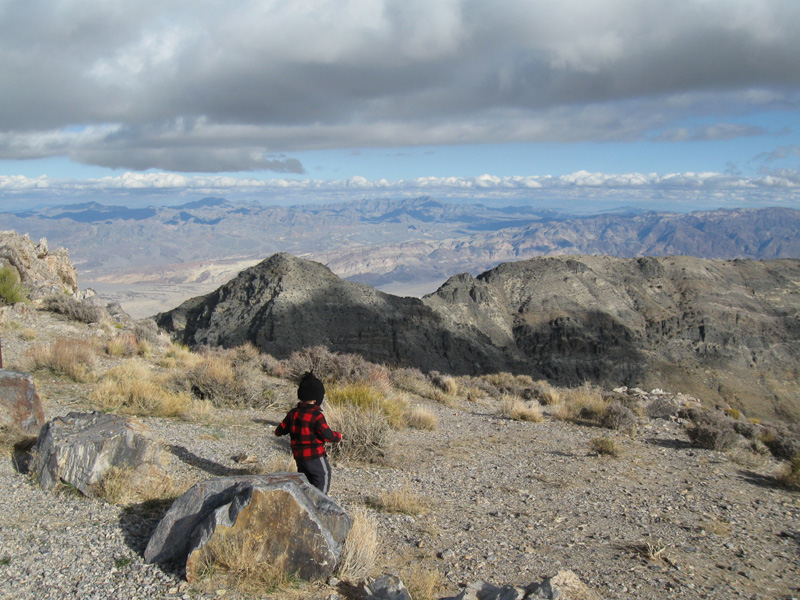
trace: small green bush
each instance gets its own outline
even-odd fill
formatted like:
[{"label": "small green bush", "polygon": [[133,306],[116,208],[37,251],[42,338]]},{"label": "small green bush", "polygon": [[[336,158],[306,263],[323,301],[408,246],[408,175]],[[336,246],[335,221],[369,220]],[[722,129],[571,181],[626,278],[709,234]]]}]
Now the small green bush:
[{"label": "small green bush", "polygon": [[0,268],[0,302],[5,305],[12,305],[27,299],[27,295],[25,289],[20,282],[20,279],[16,269],[9,266]]}]

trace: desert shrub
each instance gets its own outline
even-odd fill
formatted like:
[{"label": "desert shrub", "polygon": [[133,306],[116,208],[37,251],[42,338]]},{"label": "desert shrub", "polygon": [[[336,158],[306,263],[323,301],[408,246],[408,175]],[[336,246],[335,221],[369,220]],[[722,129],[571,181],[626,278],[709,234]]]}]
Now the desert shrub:
[{"label": "desert shrub", "polygon": [[106,353],[111,356],[120,357],[128,357],[140,354],[141,348],[140,342],[136,335],[131,332],[122,332],[115,336],[106,343]]},{"label": "desert shrub", "polygon": [[698,411],[693,414],[692,422],[687,426],[686,430],[690,439],[696,446],[712,450],[722,451],[732,448],[738,440],[739,436],[734,429],[730,418],[717,411]]},{"label": "desert shrub", "polygon": [[325,410],[327,422],[332,429],[342,432],[343,438],[340,443],[332,444],[328,447],[328,452],[332,459],[339,459],[361,461],[371,463],[386,463],[390,449],[391,435],[391,427],[384,413],[378,408],[374,406],[361,406],[349,404],[338,404],[328,403]]},{"label": "desert shrub", "polygon": [[778,481],[787,487],[794,489],[800,489],[800,453],[791,458],[787,464],[783,468],[778,477]]},{"label": "desert shrub", "polygon": [[166,382],[155,376],[147,365],[135,359],[131,359],[109,369],[103,376],[93,390],[90,399],[99,410],[141,416],[175,417],[179,416],[186,419],[201,419],[210,414],[211,408],[208,402],[192,398],[187,392],[177,392],[168,388]]},{"label": "desert shrub", "polygon": [[429,376],[431,383],[441,392],[448,396],[454,396],[458,394],[459,388],[457,380],[453,377],[449,375],[444,375],[436,371],[432,371]]},{"label": "desert shrub", "polygon": [[564,420],[577,421],[582,420],[600,423],[608,407],[600,391],[587,384],[585,384],[579,387],[567,389],[564,394],[564,401],[554,409],[554,417],[558,412],[558,418]]},{"label": "desert shrub", "polygon": [[337,567],[337,574],[340,579],[353,583],[361,581],[372,575],[377,563],[379,546],[378,527],[376,519],[365,508],[357,507],[350,512],[353,521],[344,544]]},{"label": "desert shrub", "polygon": [[735,408],[726,408],[724,412],[730,417],[734,420],[738,420],[742,418],[742,416],[741,411]]},{"label": "desert shrub", "polygon": [[16,269],[10,266],[0,267],[0,303],[7,305],[11,305],[27,300],[27,293],[20,281],[19,275]]},{"label": "desert shrub", "polygon": [[423,514],[428,511],[428,503],[412,489],[406,481],[400,489],[390,490],[383,490],[376,496],[367,499],[367,504],[371,507],[384,512],[412,515],[415,516]]},{"label": "desert shrub", "polygon": [[67,294],[55,294],[44,299],[43,304],[43,308],[48,311],[63,315],[71,320],[86,323],[96,323],[101,321],[103,317],[103,309],[88,302],[78,300],[72,296]]},{"label": "desert shrub", "polygon": [[600,418],[600,425],[609,429],[628,431],[633,430],[638,423],[638,419],[635,413],[631,409],[617,401],[613,401],[607,407],[605,411]]},{"label": "desert shrub", "polygon": [[424,398],[433,399],[436,395],[437,389],[426,375],[422,373],[419,369],[411,368],[396,368],[391,373],[392,381],[395,387],[402,390]]},{"label": "desert shrub", "polygon": [[740,435],[750,440],[756,440],[759,436],[760,430],[759,426],[747,420],[738,420],[733,423],[734,430]]},{"label": "desert shrub", "polygon": [[405,418],[406,424],[410,427],[417,429],[432,431],[437,429],[439,421],[435,414],[428,409],[420,406],[415,406],[406,414]]},{"label": "desert shrub", "polygon": [[593,438],[590,442],[590,446],[593,451],[601,455],[605,455],[615,457],[619,456],[620,451],[617,443],[613,439],[605,436]]},{"label": "desert shrub", "polygon": [[168,369],[180,369],[184,370],[193,368],[203,359],[197,354],[192,352],[186,345],[179,343],[172,343],[162,356],[158,363],[161,366]]},{"label": "desert shrub", "polygon": [[782,460],[790,460],[800,453],[800,435],[790,430],[787,426],[780,424],[774,424],[765,428],[761,436],[761,440],[764,444],[775,457]]},{"label": "desert shrub", "polygon": [[143,319],[133,323],[133,333],[139,340],[143,342],[145,341],[152,345],[157,345],[160,339],[159,334],[159,328],[153,319]]},{"label": "desert shrub", "polygon": [[501,401],[500,415],[510,419],[540,423],[543,419],[542,414],[538,405],[529,404],[524,401],[518,396],[507,394]]},{"label": "desert shrub", "polygon": [[678,416],[680,409],[676,403],[672,400],[670,398],[659,396],[649,403],[646,408],[646,413],[649,418],[654,419],[667,419]]},{"label": "desert shrub", "polygon": [[241,407],[264,408],[272,404],[272,391],[268,388],[265,376],[261,368],[260,356],[253,346],[245,346],[227,350],[207,350],[197,355],[194,359],[185,361],[189,364],[185,369],[177,369],[173,376],[174,385],[179,389],[186,390],[199,399],[208,400],[218,407]]},{"label": "desert shrub", "polygon": [[534,396],[542,405],[557,405],[561,400],[561,395],[559,391],[544,381],[540,381],[535,383],[533,388],[534,392]]},{"label": "desert shrub", "polygon": [[368,381],[375,387],[381,387],[387,392],[391,386],[390,373],[386,368],[367,361],[358,354],[341,354],[332,352],[322,345],[303,349],[292,353],[289,358],[279,363],[273,370],[273,374],[298,382],[306,372],[312,372],[323,381],[342,384]]},{"label": "desert shrub", "polygon": [[25,360],[28,370],[33,371],[45,369],[57,374],[65,376],[77,382],[86,382],[94,379],[93,369],[97,363],[97,355],[93,345],[89,340],[81,339],[59,338],[51,343],[35,345],[28,352]]},{"label": "desert shrub", "polygon": [[380,389],[370,384],[366,383],[353,383],[342,385],[329,385],[326,391],[326,396],[333,405],[352,405],[367,409],[376,409],[384,415],[391,426],[395,428],[402,428],[405,424],[405,417],[408,407],[407,403],[404,398],[395,394],[387,395]]}]

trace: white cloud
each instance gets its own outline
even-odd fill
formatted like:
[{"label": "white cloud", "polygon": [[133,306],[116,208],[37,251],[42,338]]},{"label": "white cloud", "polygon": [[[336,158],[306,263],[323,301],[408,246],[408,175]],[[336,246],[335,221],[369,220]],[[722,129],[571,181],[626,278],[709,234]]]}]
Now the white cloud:
[{"label": "white cloud", "polygon": [[[760,133],[756,126],[731,125],[729,117],[768,107],[797,110],[800,77],[800,4],[795,0],[676,0],[664,3],[635,0],[439,0],[299,0],[292,2],[232,0],[223,4],[209,0],[106,2],[29,0],[2,4],[0,11],[0,77],[4,90],[0,124],[0,158],[67,156],[84,163],[132,169],[154,168],[192,172],[247,170],[297,171],[298,164],[253,158],[268,153],[320,148],[526,141],[635,140],[665,130],[664,139],[724,139]],[[683,123],[715,115],[716,125],[686,129]]]}]

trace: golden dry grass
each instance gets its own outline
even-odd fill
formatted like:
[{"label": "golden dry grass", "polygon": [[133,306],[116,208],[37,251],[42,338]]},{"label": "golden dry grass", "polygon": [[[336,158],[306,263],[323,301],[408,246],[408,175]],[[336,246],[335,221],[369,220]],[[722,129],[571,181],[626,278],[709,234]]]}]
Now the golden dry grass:
[{"label": "golden dry grass", "polygon": [[428,512],[428,505],[426,501],[412,490],[407,481],[400,489],[388,491],[381,491],[378,496],[368,499],[368,505],[378,510],[385,512],[405,514],[417,516]]},{"label": "golden dry grass", "polygon": [[364,407],[347,404],[340,405],[328,403],[325,409],[326,420],[331,428],[342,433],[343,438],[340,443],[330,445],[328,451],[332,458],[373,463],[382,463],[386,461],[390,450],[391,442],[390,434],[391,427],[384,413],[376,407]]},{"label": "golden dry grass", "polygon": [[527,404],[522,398],[511,394],[505,394],[501,400],[500,414],[505,417],[511,419],[538,423],[543,420],[542,412],[538,405]]},{"label": "golden dry grass", "polygon": [[409,566],[400,569],[400,576],[411,596],[416,600],[437,600],[440,596],[445,580],[441,572],[435,569],[428,568],[418,562],[415,562]]},{"label": "golden dry grass", "polygon": [[158,376],[144,363],[136,359],[129,359],[106,371],[89,396],[96,408],[102,411],[141,416],[180,417],[190,420],[202,420],[211,414],[212,408],[209,402],[197,399],[185,392],[175,392],[168,388],[163,378]]},{"label": "golden dry grass", "polygon": [[608,404],[602,396],[601,391],[587,384],[574,388],[570,388],[563,391],[561,403],[556,405],[551,413],[555,418],[567,421],[574,421],[583,420],[595,422],[600,422],[608,408]]},{"label": "golden dry grass", "polygon": [[620,452],[619,446],[615,440],[606,436],[601,436],[592,439],[589,443],[591,449],[598,454],[615,457],[619,456]]},{"label": "golden dry grass", "polygon": [[96,376],[93,370],[97,364],[97,354],[94,346],[90,340],[74,338],[59,338],[51,343],[39,344],[30,348],[24,361],[28,371],[35,371],[45,369],[57,374],[65,376],[77,382],[88,382],[94,380]]},{"label": "golden dry grass", "polygon": [[375,569],[378,553],[379,542],[377,521],[372,514],[363,508],[358,507],[349,512],[352,518],[352,525],[344,544],[337,569],[338,576],[343,580],[355,583],[372,575]]},{"label": "golden dry grass", "polygon": [[413,428],[430,431],[435,431],[438,427],[439,421],[437,416],[430,410],[421,406],[414,406],[407,414],[405,418],[407,425]]},{"label": "golden dry grass", "polygon": [[156,500],[175,499],[185,491],[184,486],[178,486],[166,473],[153,469],[148,472],[140,472],[130,468],[112,466],[104,473],[102,478],[94,487],[95,494],[113,504],[120,505],[128,505]]},{"label": "golden dry grass", "polygon": [[336,406],[350,405],[359,407],[363,409],[372,409],[380,411],[386,418],[391,426],[395,428],[401,428],[405,426],[405,418],[408,408],[407,401],[401,395],[395,394],[387,395],[379,388],[367,382],[340,385],[332,385],[328,387],[326,395],[331,405]]}]

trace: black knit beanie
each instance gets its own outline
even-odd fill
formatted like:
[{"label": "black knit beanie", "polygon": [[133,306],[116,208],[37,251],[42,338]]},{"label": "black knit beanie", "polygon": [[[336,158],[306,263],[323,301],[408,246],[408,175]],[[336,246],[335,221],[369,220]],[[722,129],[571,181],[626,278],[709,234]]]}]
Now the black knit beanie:
[{"label": "black knit beanie", "polygon": [[307,372],[303,376],[299,384],[297,394],[298,399],[302,401],[315,401],[318,405],[322,403],[325,393],[325,389],[323,383],[315,376],[311,372]]}]

